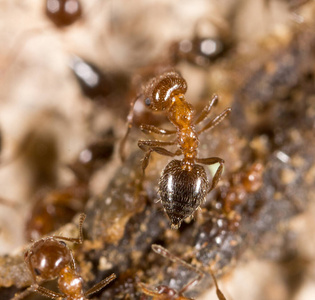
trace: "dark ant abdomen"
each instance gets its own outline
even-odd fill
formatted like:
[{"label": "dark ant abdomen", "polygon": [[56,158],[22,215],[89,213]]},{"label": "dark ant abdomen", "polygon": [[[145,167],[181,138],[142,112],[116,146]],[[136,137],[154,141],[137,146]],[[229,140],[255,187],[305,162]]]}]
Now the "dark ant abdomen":
[{"label": "dark ant abdomen", "polygon": [[177,229],[180,225],[183,219],[192,215],[195,210],[201,205],[208,191],[208,185],[206,173],[203,167],[197,164],[193,165],[191,170],[183,169],[181,160],[172,160],[164,169],[159,182],[159,192],[163,206],[171,221],[172,228]]}]

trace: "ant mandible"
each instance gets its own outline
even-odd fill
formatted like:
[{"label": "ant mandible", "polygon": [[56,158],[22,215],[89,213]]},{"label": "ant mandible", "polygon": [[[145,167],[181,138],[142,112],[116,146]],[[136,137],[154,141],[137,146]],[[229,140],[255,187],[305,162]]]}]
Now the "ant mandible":
[{"label": "ant mandible", "polygon": [[[150,156],[152,152],[167,156],[173,157],[183,155],[183,160],[172,160],[164,169],[159,181],[159,192],[162,204],[171,221],[172,228],[178,229],[184,219],[192,215],[195,211],[202,203],[209,192],[214,189],[220,179],[223,170],[224,160],[218,157],[200,158],[196,157],[199,144],[198,135],[207,130],[211,129],[217,125],[231,112],[231,108],[227,108],[220,114],[211,120],[200,129],[196,131],[195,126],[208,118],[212,108],[218,102],[218,96],[214,95],[209,103],[202,111],[199,116],[195,119],[195,112],[192,106],[185,99],[185,95],[187,88],[187,84],[184,78],[176,71],[168,71],[152,79],[145,85],[141,94],[132,101],[130,111],[127,119],[128,125],[127,131],[120,145],[120,153],[123,160],[124,156],[124,147],[128,135],[132,126],[133,116],[133,109],[135,102],[139,99],[144,100],[145,105],[153,111],[159,111],[165,113],[169,120],[176,128],[176,130],[166,130],[150,125],[144,124],[139,127],[145,133],[153,133],[163,135],[177,135],[177,138],[170,142],[154,140],[139,140],[138,145],[142,150],[146,152],[142,164],[143,173],[148,165]],[[212,185],[209,184],[204,167],[196,163],[208,165],[219,163],[219,166],[212,180]],[[162,147],[176,145],[180,148],[175,152],[169,151]]]},{"label": "ant mandible", "polygon": [[[188,283],[179,291],[174,290],[174,289],[167,286],[163,285],[158,286],[155,291],[150,289],[147,285],[141,282],[138,284],[144,294],[153,297],[153,300],[193,300],[184,296],[184,293],[190,288],[197,284],[204,277],[204,273],[195,267],[187,263],[178,257],[171,253],[165,248],[156,244],[152,244],[152,250],[156,253],[172,261],[172,262],[180,264],[194,272],[199,275]],[[215,276],[210,268],[210,273],[216,289],[216,293],[219,300],[226,300],[224,295],[219,288]]]},{"label": "ant mandible", "polygon": [[[83,212],[80,216],[79,227],[79,238],[73,238],[58,236],[47,237],[34,242],[30,248],[25,254],[25,262],[31,274],[32,280],[33,282],[29,289],[22,293],[24,298],[30,291],[35,291],[42,295],[52,299],[57,299],[62,298],[68,300],[86,300],[88,296],[93,294],[100,290],[117,277],[114,273],[95,285],[86,292],[83,291],[83,281],[81,276],[77,273],[73,256],[71,251],[67,246],[64,241],[68,241],[78,244],[82,244],[83,238],[82,226],[86,216]],[[50,290],[38,284],[37,277],[38,275],[44,280],[51,280],[58,277],[58,286],[61,293]],[[21,295],[17,295],[14,299],[21,299]]]}]

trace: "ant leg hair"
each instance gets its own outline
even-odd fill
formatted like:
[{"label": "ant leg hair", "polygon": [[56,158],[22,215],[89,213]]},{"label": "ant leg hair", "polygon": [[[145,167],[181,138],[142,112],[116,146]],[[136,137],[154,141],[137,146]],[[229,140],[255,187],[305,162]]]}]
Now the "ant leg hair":
[{"label": "ant leg hair", "polygon": [[72,242],[78,244],[82,244],[83,242],[83,223],[86,217],[87,216],[83,213],[80,214],[79,225],[79,237],[77,238],[72,238],[60,236],[53,236],[54,238],[63,240]]},{"label": "ant leg hair", "polygon": [[143,124],[140,126],[140,130],[146,134],[150,134],[153,133],[163,135],[169,135],[176,134],[177,131],[175,130],[168,130],[159,128],[152,125],[149,125]]},{"label": "ant leg hair", "polygon": [[119,151],[120,157],[122,161],[125,161],[125,146],[128,136],[133,125],[134,111],[134,106],[137,100],[141,98],[142,96],[142,94],[140,94],[133,99],[130,104],[130,109],[127,118],[127,128],[126,132],[119,145]]},{"label": "ant leg hair", "polygon": [[200,164],[211,165],[217,163],[219,163],[220,164],[212,180],[212,184],[209,189],[208,192],[208,193],[213,189],[214,189],[219,181],[223,170],[224,164],[224,160],[218,157],[213,157],[209,158],[198,158],[197,157],[196,162],[202,163]]},{"label": "ant leg hair", "polygon": [[116,276],[114,272],[113,274],[112,274],[104,279],[100,282],[96,284],[86,292],[84,294],[85,297],[87,297],[97,292],[107,285],[116,278]]},{"label": "ant leg hair", "polygon": [[33,291],[38,293],[48,298],[55,299],[65,298],[66,296],[60,293],[52,291],[44,287],[37,285],[33,287]]},{"label": "ant leg hair", "polygon": [[200,270],[192,265],[187,263],[178,257],[171,253],[165,248],[159,245],[155,244],[152,245],[152,250],[156,253],[172,261],[172,262],[180,264],[184,266],[199,275],[194,279],[192,280],[188,283],[180,290],[179,294],[182,295],[185,291],[191,287],[196,285],[204,276],[204,273]]},{"label": "ant leg hair", "polygon": [[161,155],[168,156],[172,157],[180,155],[182,152],[181,150],[178,150],[174,153],[165,149],[160,146],[169,146],[173,145],[177,142],[176,141],[170,142],[159,141],[145,140],[138,140],[138,145],[140,149],[146,152],[142,162],[142,166],[143,172],[144,173],[148,165],[150,156],[153,151]]},{"label": "ant leg hair", "polygon": [[215,94],[214,94],[208,105],[204,107],[204,108],[194,123],[196,125],[198,124],[208,117],[212,109],[212,107],[216,105],[218,101],[218,96]]},{"label": "ant leg hair", "polygon": [[231,108],[226,108],[221,114],[217,116],[213,119],[200,130],[197,133],[199,134],[205,131],[206,130],[211,129],[219,124],[224,118],[230,114],[231,110]]}]

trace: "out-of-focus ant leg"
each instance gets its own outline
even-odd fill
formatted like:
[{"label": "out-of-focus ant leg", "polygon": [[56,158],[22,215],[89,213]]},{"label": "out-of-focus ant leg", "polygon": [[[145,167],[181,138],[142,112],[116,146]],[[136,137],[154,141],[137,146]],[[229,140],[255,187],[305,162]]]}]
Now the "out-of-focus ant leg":
[{"label": "out-of-focus ant leg", "polygon": [[224,118],[230,114],[231,110],[231,108],[227,108],[219,115],[213,119],[200,130],[196,132],[199,134],[205,131],[205,130],[209,130],[218,125]]},{"label": "out-of-focus ant leg", "polygon": [[165,248],[159,245],[155,244],[152,245],[152,250],[158,254],[172,261],[172,262],[180,264],[184,266],[199,275],[196,278],[189,282],[179,291],[179,295],[182,295],[185,291],[191,287],[196,285],[204,276],[204,273],[200,270],[193,266],[187,263],[178,257],[171,253]]},{"label": "out-of-focus ant leg", "polygon": [[125,134],[123,138],[120,143],[119,147],[119,151],[120,157],[122,161],[125,161],[125,146],[128,136],[133,125],[134,113],[134,106],[137,100],[138,100],[143,97],[142,93],[141,95],[139,95],[132,100],[130,104],[130,109],[127,118],[127,129]]},{"label": "out-of-focus ant leg", "polygon": [[168,130],[156,127],[152,125],[143,124],[140,126],[140,130],[146,134],[149,134],[153,133],[163,135],[170,135],[175,134],[178,132],[175,130]]},{"label": "out-of-focus ant leg", "polygon": [[202,111],[198,117],[194,122],[195,125],[199,124],[201,122],[206,119],[209,115],[212,109],[212,107],[216,105],[218,101],[218,97],[217,95],[213,95],[213,96],[209,103]]},{"label": "out-of-focus ant leg", "polygon": [[161,155],[168,156],[172,157],[180,155],[182,152],[181,150],[177,150],[175,153],[167,150],[162,147],[164,146],[168,146],[175,145],[177,141],[170,142],[160,141],[142,140],[138,140],[138,145],[140,149],[146,152],[142,162],[142,166],[143,172],[144,173],[146,168],[148,165],[150,156],[153,151]]},{"label": "out-of-focus ant leg", "polygon": [[196,162],[207,165],[211,165],[214,164],[219,163],[220,165],[217,170],[212,180],[212,184],[209,188],[208,193],[213,189],[214,189],[220,179],[223,170],[224,164],[224,160],[218,157],[212,157],[208,158],[196,158]]}]

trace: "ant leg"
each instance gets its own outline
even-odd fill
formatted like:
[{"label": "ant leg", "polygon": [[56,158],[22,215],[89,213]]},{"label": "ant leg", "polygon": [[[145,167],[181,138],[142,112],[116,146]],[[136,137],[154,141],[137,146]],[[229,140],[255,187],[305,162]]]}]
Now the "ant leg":
[{"label": "ant leg", "polygon": [[87,216],[83,213],[80,214],[79,225],[79,237],[77,238],[72,238],[60,236],[53,236],[54,238],[63,240],[72,242],[78,244],[82,244],[83,242],[83,223],[86,217]]},{"label": "ant leg", "polygon": [[214,189],[220,179],[223,170],[224,164],[224,160],[220,158],[216,157],[213,157],[209,158],[202,158],[204,159],[198,158],[197,157],[196,162],[202,163],[200,164],[210,165],[214,164],[219,163],[220,165],[217,170],[212,180],[212,184],[209,189],[208,192],[208,193],[213,189]]},{"label": "ant leg", "polygon": [[160,146],[170,146],[176,144],[176,141],[170,142],[159,141],[145,140],[138,140],[138,145],[140,149],[146,152],[142,162],[142,166],[143,172],[144,173],[148,165],[150,156],[153,151],[161,155],[168,156],[172,157],[180,155],[182,152],[181,150],[178,150],[174,153],[163,148]]},{"label": "ant leg", "polygon": [[133,125],[134,111],[134,106],[137,100],[141,98],[142,96],[143,95],[139,95],[133,99],[130,104],[130,109],[127,118],[127,129],[125,134],[123,138],[120,143],[119,147],[119,151],[120,157],[122,161],[125,161],[125,146],[128,136]]},{"label": "ant leg", "polygon": [[180,264],[184,266],[199,275],[194,279],[188,283],[179,291],[179,295],[182,295],[186,290],[195,285],[204,277],[204,273],[200,270],[190,264],[187,263],[178,257],[171,253],[165,248],[159,245],[155,244],[152,245],[152,250],[156,253],[172,261],[172,262]]},{"label": "ant leg", "polygon": [[112,274],[104,279],[100,282],[96,284],[86,292],[84,294],[85,297],[87,297],[97,292],[107,285],[116,278],[116,276],[114,272],[113,274]]},{"label": "ant leg", "polygon": [[206,130],[211,129],[219,124],[224,118],[230,114],[231,110],[231,108],[226,108],[221,114],[217,116],[213,119],[200,130],[196,132],[199,134],[205,131]]},{"label": "ant leg", "polygon": [[225,296],[224,295],[220,289],[218,285],[217,281],[213,272],[211,268],[210,269],[210,274],[215,285],[216,290],[216,294],[219,300],[226,300]]},{"label": "ant leg", "polygon": [[155,134],[165,135],[169,135],[176,134],[176,130],[168,130],[159,128],[152,125],[148,125],[144,124],[140,126],[140,130],[146,134],[157,133]]},{"label": "ant leg", "polygon": [[150,289],[147,285],[141,282],[138,282],[138,285],[141,289],[143,293],[149,296],[154,297],[158,297],[162,295],[157,291],[154,291]]},{"label": "ant leg", "polygon": [[36,284],[33,288],[33,291],[38,293],[48,298],[55,299],[65,298],[66,296],[60,293],[52,291],[44,287],[37,285]]},{"label": "ant leg", "polygon": [[212,109],[212,107],[216,105],[218,101],[218,96],[215,94],[214,94],[208,105],[205,107],[204,108],[194,123],[196,125],[203,121],[203,120],[207,118],[210,113]]}]

